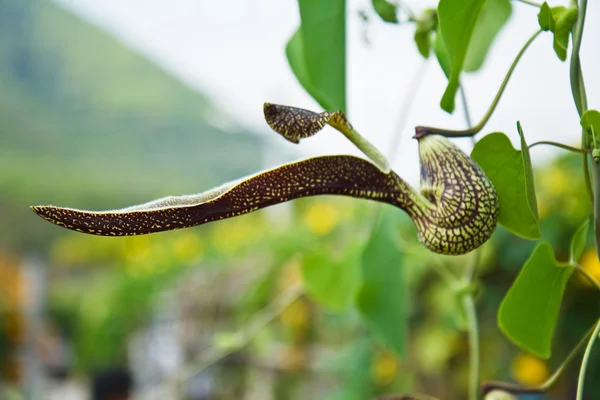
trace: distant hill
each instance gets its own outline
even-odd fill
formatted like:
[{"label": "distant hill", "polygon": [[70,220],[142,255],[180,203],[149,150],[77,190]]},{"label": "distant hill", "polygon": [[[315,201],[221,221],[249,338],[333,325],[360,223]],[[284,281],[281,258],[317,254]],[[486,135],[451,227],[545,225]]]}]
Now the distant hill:
[{"label": "distant hill", "polygon": [[[259,170],[264,144],[258,136],[241,128],[213,106],[205,96],[189,88],[143,57],[100,30],[49,1],[35,0],[0,0],[0,247],[27,243],[15,237],[15,228],[35,220],[26,205],[44,203],[96,208],[120,207],[156,196],[197,192],[228,180]],[[35,224],[35,229],[45,229],[46,224]]]}]

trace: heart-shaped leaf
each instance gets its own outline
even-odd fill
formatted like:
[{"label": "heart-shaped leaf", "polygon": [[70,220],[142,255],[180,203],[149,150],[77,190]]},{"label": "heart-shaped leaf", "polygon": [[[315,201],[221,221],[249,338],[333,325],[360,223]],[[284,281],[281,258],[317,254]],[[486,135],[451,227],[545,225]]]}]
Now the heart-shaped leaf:
[{"label": "heart-shaped leaf", "polygon": [[525,264],[516,280],[502,302],[498,315],[498,323],[500,328],[507,337],[522,348],[544,358],[549,358],[551,354],[551,343],[556,324],[565,287],[573,271],[573,266],[579,259],[585,250],[589,221],[585,220],[573,235],[570,247],[570,260],[568,264],[558,262],[550,245],[545,242],[539,243]]}]

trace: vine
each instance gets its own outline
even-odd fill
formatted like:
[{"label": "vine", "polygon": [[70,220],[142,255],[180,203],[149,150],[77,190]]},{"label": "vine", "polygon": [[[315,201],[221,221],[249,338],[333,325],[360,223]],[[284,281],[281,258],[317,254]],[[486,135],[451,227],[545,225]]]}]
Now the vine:
[{"label": "vine", "polygon": [[[444,268],[435,269],[459,298],[466,322],[469,346],[469,366],[468,399],[476,400],[495,391],[511,394],[544,393],[551,389],[586,344],[577,385],[577,399],[582,400],[586,373],[593,345],[600,331],[600,319],[571,351],[548,380],[539,386],[529,387],[503,382],[480,382],[480,345],[479,324],[473,287],[481,261],[481,247],[491,238],[498,223],[520,238],[538,241],[503,300],[498,312],[498,327],[516,346],[541,358],[549,359],[564,290],[573,272],[581,273],[600,292],[600,285],[579,263],[588,242],[588,220],[584,221],[572,236],[568,262],[557,261],[551,244],[543,240],[529,149],[544,144],[581,154],[585,184],[592,200],[596,245],[600,249],[600,150],[596,135],[600,128],[600,112],[589,110],[580,57],[587,5],[587,0],[571,0],[569,6],[552,7],[527,0],[516,2],[539,8],[538,29],[519,50],[486,112],[477,124],[472,125],[466,95],[460,81],[462,74],[480,69],[490,45],[510,15],[511,3],[507,0],[498,0],[494,23],[479,24],[488,4],[485,0],[442,0],[436,9],[424,10],[420,18],[403,3],[399,6],[384,0],[373,0],[374,9],[386,23],[399,23],[398,13],[403,13],[407,22],[415,25],[415,42],[418,51],[425,59],[433,52],[449,81],[440,103],[442,109],[453,112],[455,95],[460,95],[467,127],[464,131],[417,125],[414,138],[418,140],[421,177],[421,190],[414,189],[395,172],[386,156],[352,126],[346,114],[345,0],[318,3],[299,0],[301,25],[287,45],[286,52],[293,72],[304,87],[324,109],[319,113],[301,108],[265,103],[263,109],[267,124],[289,142],[297,143],[318,133],[327,125],[339,131],[372,161],[345,155],[323,156],[286,164],[196,195],[168,197],[121,209],[101,212],[51,206],[32,206],[35,212],[49,222],[79,232],[104,236],[129,236],[186,228],[251,213],[266,207],[304,197],[323,195],[338,195],[386,203],[404,211],[414,223],[418,239],[429,251],[444,255],[472,254],[460,277]],[[481,133],[494,113],[515,69],[531,45],[543,31],[554,34],[553,48],[559,60],[566,61],[568,42],[571,37],[570,76],[572,96],[581,121],[581,149],[554,141],[542,140],[528,145],[520,122],[516,121],[521,150],[515,149],[506,135],[500,132],[488,133],[475,142],[475,135]],[[381,217],[378,210],[362,255],[362,282],[354,305],[366,324],[376,333],[383,345],[403,358],[406,346],[397,325],[407,325],[406,317],[396,304],[385,304],[372,293],[393,292],[398,281],[386,278],[399,272],[392,261],[403,256],[393,239],[393,220]],[[469,156],[446,137],[472,137],[473,150]],[[245,346],[255,334],[254,329],[235,342],[235,350]],[[226,350],[199,364],[201,369],[228,354]],[[401,399],[431,398],[408,394]],[[291,294],[290,302],[302,293],[299,289]],[[398,318],[398,324],[389,325],[389,319]],[[414,83],[413,91],[422,79],[422,74]],[[273,318],[269,311],[263,325]],[[536,324],[530,322],[531,316],[536,316]],[[394,137],[393,152],[399,139]],[[490,39],[474,41],[474,37]]]}]

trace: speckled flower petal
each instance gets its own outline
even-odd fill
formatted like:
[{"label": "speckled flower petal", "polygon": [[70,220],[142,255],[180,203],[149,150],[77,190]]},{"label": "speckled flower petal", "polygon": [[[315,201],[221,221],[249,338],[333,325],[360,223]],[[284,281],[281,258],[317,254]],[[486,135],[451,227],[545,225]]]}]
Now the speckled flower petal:
[{"label": "speckled flower petal", "polygon": [[341,195],[369,199],[396,204],[398,199],[403,197],[400,188],[406,186],[396,174],[385,174],[368,161],[352,156],[324,156],[285,165],[279,167],[198,195],[168,197],[139,205],[111,211],[97,212],[50,206],[37,206],[31,207],[36,213],[46,220],[63,227],[85,233],[106,236],[123,236],[147,234],[190,227],[217,220],[234,217],[276,204],[302,197],[329,194]]}]

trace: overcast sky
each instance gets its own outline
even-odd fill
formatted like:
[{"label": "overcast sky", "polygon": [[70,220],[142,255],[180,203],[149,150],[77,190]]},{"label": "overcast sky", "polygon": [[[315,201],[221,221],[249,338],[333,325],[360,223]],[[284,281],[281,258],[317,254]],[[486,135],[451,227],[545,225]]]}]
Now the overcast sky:
[{"label": "overcast sky", "polygon": [[[285,44],[300,23],[296,0],[55,0],[154,61],[188,84],[209,95],[220,107],[225,108],[240,122],[258,131],[269,132],[262,118],[262,102],[267,101],[319,110],[319,106],[303,90],[291,72],[284,54]],[[357,15],[360,9],[371,13],[371,0],[348,0],[347,44],[348,48],[348,112],[355,128],[389,154],[392,136],[400,134],[401,140],[394,166],[398,173],[413,182],[418,178],[417,142],[410,139],[416,125],[431,125],[462,129],[465,124],[460,104],[452,116],[440,110],[439,102],[447,81],[434,58],[430,60],[421,86],[414,99],[405,129],[399,132],[400,115],[411,83],[425,64],[418,54],[413,41],[414,27],[385,24],[374,17],[365,28],[370,44],[364,42],[365,26]],[[545,139],[577,144],[580,135],[578,118],[570,92],[568,63],[560,63],[552,49],[552,35],[546,32],[534,43],[517,68],[501,102],[485,131],[503,131],[518,144],[515,123],[520,119],[529,142]],[[477,122],[488,107],[513,59],[526,40],[538,29],[536,8],[513,1],[513,16],[494,44],[482,71],[463,78],[473,122]],[[588,23],[584,35],[582,58],[590,108],[600,108],[600,23]],[[342,153],[359,154],[342,136],[331,131],[304,141],[301,146],[284,143],[298,158],[323,154]],[[542,162],[557,152],[547,149],[532,149],[534,162]],[[600,19],[600,4],[591,0],[588,7],[588,21]],[[436,2],[406,1],[416,11]],[[471,147],[468,139],[458,139],[459,144],[467,150]],[[283,139],[272,134],[273,141]]]}]

